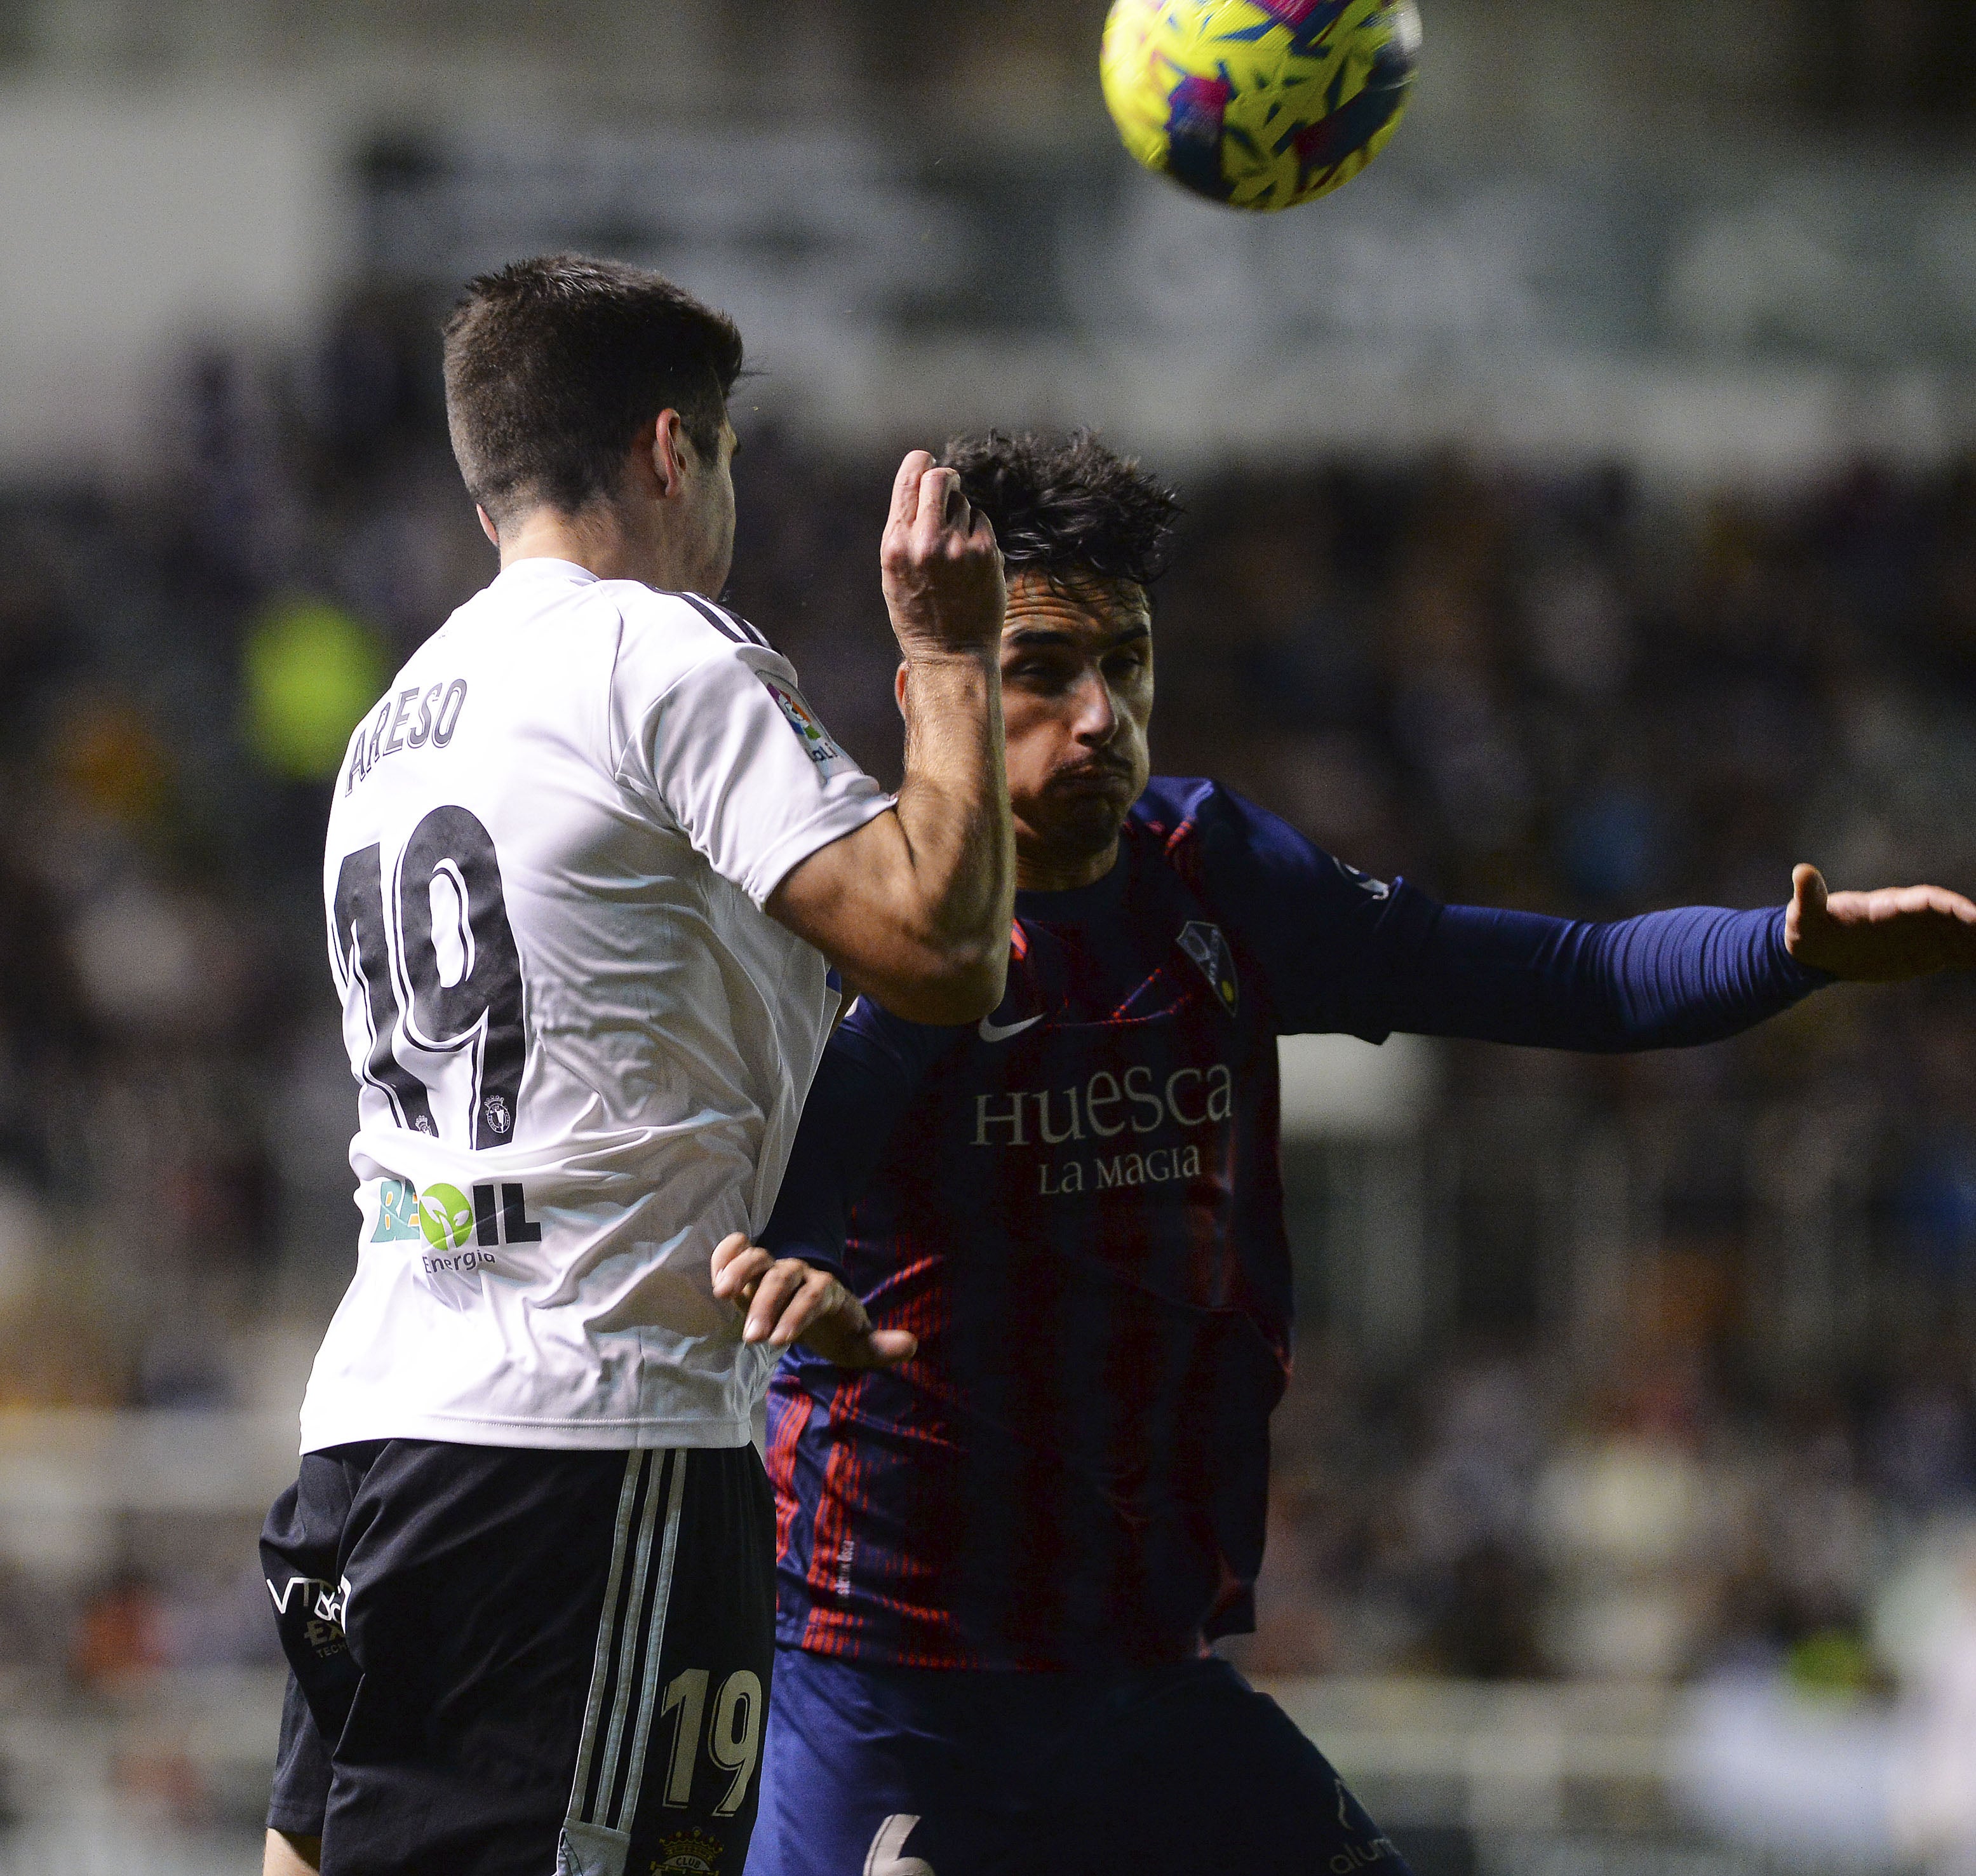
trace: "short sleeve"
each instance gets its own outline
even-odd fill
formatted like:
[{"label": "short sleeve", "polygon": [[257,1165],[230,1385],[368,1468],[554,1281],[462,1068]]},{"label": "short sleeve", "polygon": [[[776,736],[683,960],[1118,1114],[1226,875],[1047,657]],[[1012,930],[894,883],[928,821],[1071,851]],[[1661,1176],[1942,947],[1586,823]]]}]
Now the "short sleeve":
[{"label": "short sleeve", "polygon": [[737,645],[716,648],[689,667],[634,720],[618,765],[620,780],[650,792],[713,868],[761,905],[791,870],[812,852],[848,834],[891,806],[890,800],[832,738],[801,694],[788,663],[766,648]]}]

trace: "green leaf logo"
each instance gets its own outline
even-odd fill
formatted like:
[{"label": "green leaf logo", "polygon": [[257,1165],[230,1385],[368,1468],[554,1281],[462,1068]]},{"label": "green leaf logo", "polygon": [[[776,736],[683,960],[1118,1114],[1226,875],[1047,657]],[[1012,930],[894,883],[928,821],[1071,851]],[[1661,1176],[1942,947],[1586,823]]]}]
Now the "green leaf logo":
[{"label": "green leaf logo", "polygon": [[427,1189],[419,1195],[420,1222],[426,1240],[436,1249],[456,1250],[468,1244],[475,1225],[473,1211],[465,1195],[456,1187],[442,1183]]}]

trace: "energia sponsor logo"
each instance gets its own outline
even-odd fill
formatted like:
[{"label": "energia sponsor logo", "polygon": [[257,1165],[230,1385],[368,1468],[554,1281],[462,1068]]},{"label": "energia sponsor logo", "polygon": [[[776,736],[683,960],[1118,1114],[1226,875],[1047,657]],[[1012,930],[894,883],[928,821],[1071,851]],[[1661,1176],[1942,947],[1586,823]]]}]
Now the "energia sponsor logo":
[{"label": "energia sponsor logo", "polygon": [[473,1224],[473,1211],[465,1195],[455,1186],[440,1183],[417,1195],[421,1234],[436,1249],[457,1249],[467,1243]]},{"label": "energia sponsor logo", "polygon": [[380,1182],[377,1223],[370,1241],[374,1243],[421,1242],[428,1248],[421,1266],[428,1274],[466,1274],[495,1266],[497,1248],[541,1242],[542,1225],[529,1217],[525,1188],[518,1182],[473,1184],[468,1191],[443,1182],[417,1189],[408,1181],[389,1177]]}]

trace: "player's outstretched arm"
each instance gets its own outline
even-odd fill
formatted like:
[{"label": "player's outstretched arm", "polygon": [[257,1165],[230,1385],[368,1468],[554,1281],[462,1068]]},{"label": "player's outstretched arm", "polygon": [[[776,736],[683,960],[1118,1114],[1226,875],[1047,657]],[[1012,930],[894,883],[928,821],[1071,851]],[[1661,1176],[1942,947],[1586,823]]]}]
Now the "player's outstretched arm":
[{"label": "player's outstretched arm", "polygon": [[770,914],[825,953],[852,988],[908,1020],[941,1024],[968,1023],[993,1011],[1003,997],[1013,901],[1014,847],[1004,773],[999,655],[1006,588],[991,525],[967,504],[954,471],[935,467],[929,453],[915,450],[902,463],[881,549],[885,599],[907,669],[905,776],[895,809],[807,857],[784,879],[766,902]]},{"label": "player's outstretched arm", "polygon": [[1802,863],[1793,870],[1793,898],[1786,915],[1785,941],[1793,959],[1841,979],[1862,981],[1896,981],[1945,970],[1976,968],[1976,902],[1940,886],[1923,885],[1830,894],[1817,868]]},{"label": "player's outstretched arm", "polygon": [[832,1274],[792,1258],[779,1258],[750,1243],[746,1234],[735,1233],[723,1240],[713,1255],[713,1294],[747,1310],[742,1339],[782,1350],[798,1340],[836,1366],[852,1369],[891,1367],[909,1358],[917,1350],[917,1339],[907,1330],[874,1329],[860,1301]]}]

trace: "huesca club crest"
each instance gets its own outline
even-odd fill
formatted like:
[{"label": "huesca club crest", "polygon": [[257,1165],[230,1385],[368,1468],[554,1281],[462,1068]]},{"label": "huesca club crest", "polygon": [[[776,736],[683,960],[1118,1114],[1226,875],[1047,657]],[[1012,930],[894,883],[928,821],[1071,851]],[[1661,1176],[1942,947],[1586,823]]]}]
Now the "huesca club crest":
[{"label": "huesca club crest", "polygon": [[1189,922],[1177,935],[1179,948],[1197,965],[1228,1014],[1233,1017],[1237,1012],[1239,992],[1236,968],[1231,950],[1221,929],[1210,922]]}]

